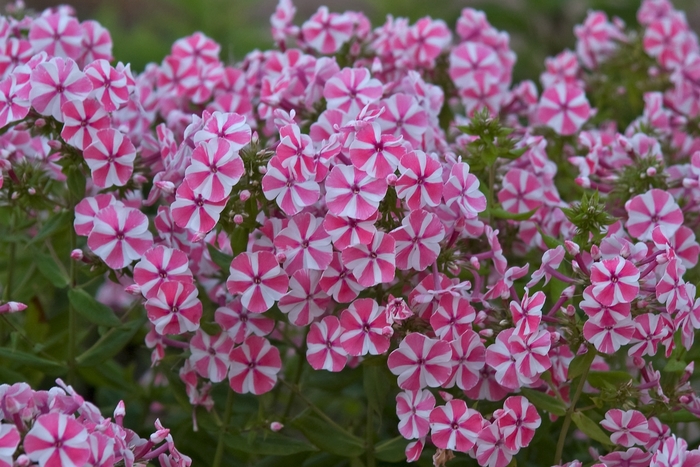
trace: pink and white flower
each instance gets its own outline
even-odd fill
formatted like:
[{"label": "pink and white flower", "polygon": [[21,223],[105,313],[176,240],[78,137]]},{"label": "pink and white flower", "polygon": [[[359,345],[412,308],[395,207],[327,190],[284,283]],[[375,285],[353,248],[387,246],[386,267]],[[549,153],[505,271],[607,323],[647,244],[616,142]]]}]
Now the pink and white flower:
[{"label": "pink and white flower", "polygon": [[394,173],[402,157],[406,154],[406,150],[402,143],[402,138],[396,137],[389,134],[383,134],[382,129],[378,123],[374,122],[361,128],[356,132],[355,137],[349,148],[349,152],[352,163],[357,168],[376,178],[384,178],[388,175]]},{"label": "pink and white flower", "polygon": [[266,311],[288,291],[289,278],[280,267],[275,257],[271,252],[259,251],[254,253],[242,253],[235,257],[231,263],[229,277],[226,284],[230,293],[240,295],[242,306],[255,313],[261,313]]},{"label": "pink and white flower", "polygon": [[347,352],[343,347],[340,339],[343,333],[343,329],[340,324],[340,321],[334,316],[326,316],[321,321],[311,324],[309,332],[307,336],[307,345],[306,358],[310,365],[316,370],[326,370],[332,372],[339,372],[344,368],[347,362]]},{"label": "pink and white flower", "polygon": [[344,68],[327,80],[323,95],[327,102],[327,109],[339,109],[353,116],[357,115],[363,107],[379,100],[382,94],[382,85],[380,81],[370,77],[370,73],[368,69],[364,68]]},{"label": "pink and white flower", "polygon": [[203,310],[201,302],[198,298],[198,290],[193,284],[173,281],[161,284],[156,294],[147,300],[145,306],[149,319],[154,326],[156,331],[161,335],[172,334],[176,335],[198,330]]},{"label": "pink and white flower", "polygon": [[374,236],[370,244],[359,244],[347,247],[342,253],[342,261],[347,268],[351,270],[353,275],[359,284],[364,287],[370,287],[380,283],[384,283],[391,282],[395,276],[395,261],[396,257],[395,248],[395,239],[390,235],[378,231]]},{"label": "pink and white flower", "polygon": [[176,281],[180,282],[193,283],[193,278],[192,273],[189,268],[189,259],[185,253],[179,250],[171,248],[162,245],[158,245],[145,252],[142,259],[134,266],[133,275],[134,281],[139,287],[144,297],[149,298],[155,296],[161,284],[168,281]]},{"label": "pink and white flower", "polygon": [[498,194],[498,199],[504,210],[516,214],[529,212],[542,206],[544,197],[542,185],[532,173],[519,169],[510,169],[506,174],[503,180],[502,187]]},{"label": "pink and white flower", "polygon": [[88,247],[112,269],[120,269],[125,267],[135,260],[140,259],[145,252],[153,245],[153,236],[148,230],[148,217],[137,209],[124,207],[123,205],[110,204],[98,212],[93,221],[93,227],[88,236]]},{"label": "pink and white flower", "polygon": [[438,216],[421,209],[413,211],[402,220],[402,226],[394,230],[390,233],[396,242],[396,267],[402,270],[413,269],[419,271],[423,271],[436,260],[440,252],[440,242],[444,239],[445,229]]},{"label": "pink and white flower", "polygon": [[40,467],[81,467],[89,460],[90,450],[88,442],[88,433],[84,426],[74,418],[62,413],[53,412],[39,416],[25,437],[23,443],[24,450],[31,461],[37,462]]},{"label": "pink and white flower", "polygon": [[486,209],[486,197],[479,189],[480,183],[476,176],[469,172],[470,168],[468,164],[463,162],[458,162],[452,167],[449,178],[445,184],[443,193],[443,197],[447,206],[459,211],[467,219],[473,219]]},{"label": "pink and white flower", "polygon": [[110,121],[109,116],[103,107],[95,99],[88,99],[83,101],[77,100],[73,100],[64,104],[61,109],[63,115],[64,125],[60,135],[66,142],[80,150],[84,150],[91,145],[96,138],[99,130],[106,129],[110,127]]},{"label": "pink and white flower", "polygon": [[99,187],[106,188],[113,186],[124,186],[129,180],[133,172],[136,155],[136,150],[130,139],[120,131],[110,128],[105,128],[96,132],[90,145],[85,148],[83,155],[87,164],[91,171],[94,183]]},{"label": "pink and white flower", "polygon": [[629,410],[625,411],[618,409],[610,409],[606,414],[604,420],[600,422],[603,428],[614,433],[610,436],[612,443],[625,447],[632,447],[634,444],[643,446],[649,441],[650,435],[648,431],[648,422],[645,416],[640,412],[636,410]]},{"label": "pink and white flower", "polygon": [[672,236],[683,224],[684,217],[680,208],[673,198],[671,194],[666,191],[658,189],[652,189],[642,195],[638,195],[628,201],[625,206],[628,216],[625,226],[631,235],[643,241],[652,241],[652,233],[655,227],[659,226],[662,232],[667,238]]},{"label": "pink and white flower", "polygon": [[362,298],[354,301],[349,307],[341,313],[340,322],[343,332],[341,338],[341,345],[349,355],[355,356],[366,355],[378,355],[387,351],[390,343],[389,336],[385,331],[389,326],[386,312],[384,307],[380,307],[375,300],[368,298]]},{"label": "pink and white flower", "polygon": [[477,333],[470,329],[462,334],[456,339],[451,342],[452,352],[452,372],[450,377],[442,386],[449,389],[455,385],[461,389],[467,391],[475,387],[479,382],[481,377],[480,373],[485,365],[485,361],[486,349]]},{"label": "pink and white flower", "polygon": [[200,143],[193,151],[190,164],[185,171],[185,180],[195,195],[201,195],[203,199],[213,202],[219,202],[228,197],[232,189],[239,181],[245,171],[242,160],[227,141],[222,139],[214,139]]},{"label": "pink and white flower", "polygon": [[229,355],[234,346],[234,342],[227,333],[223,332],[216,335],[212,336],[199,329],[195,334],[190,341],[190,349],[191,355],[189,359],[192,365],[200,376],[206,378],[215,383],[223,381],[226,377],[229,369]]},{"label": "pink and white flower", "polygon": [[299,213],[292,218],[286,228],[279,232],[274,239],[274,244],[278,252],[285,254],[284,268],[287,273],[291,274],[301,269],[325,270],[331,262],[333,250],[330,235],[325,231],[323,220],[308,213]]},{"label": "pink and white flower", "polygon": [[494,413],[498,427],[505,441],[505,444],[508,449],[517,450],[528,446],[532,440],[535,434],[535,430],[541,425],[541,419],[534,405],[529,402],[528,399],[522,396],[511,396],[505,400],[503,409],[500,409]]},{"label": "pink and white flower", "polygon": [[309,18],[301,27],[302,36],[305,42],[313,49],[323,54],[334,54],[339,51],[340,47],[351,38],[354,26],[354,23],[349,14],[330,13],[327,7],[321,6],[316,13]]},{"label": "pink and white flower", "polygon": [[248,336],[242,345],[233,349],[230,354],[229,386],[236,392],[242,394],[250,393],[258,395],[268,392],[276,385],[278,373],[281,369],[281,361],[279,349],[271,345],[267,338],[256,336]]},{"label": "pink and white flower", "polygon": [[443,192],[442,167],[436,156],[418,150],[410,151],[400,159],[399,168],[401,174],[396,183],[396,190],[398,199],[405,199],[407,207],[413,210],[428,206],[439,206]]},{"label": "pink and white flower", "polygon": [[430,429],[429,417],[435,406],[436,399],[430,391],[425,389],[416,391],[403,391],[396,395],[396,410],[399,421],[398,427],[400,434],[405,438],[410,440],[424,438],[428,433]]},{"label": "pink and white flower", "polygon": [[299,269],[292,276],[289,283],[290,291],[280,298],[278,306],[283,313],[287,314],[290,321],[298,326],[307,326],[319,317],[323,315],[331,302],[330,298],[322,289],[320,285],[321,272],[317,270]]},{"label": "pink and white flower", "polygon": [[583,90],[578,85],[562,82],[560,82],[545,89],[541,96],[537,112],[537,117],[540,123],[548,126],[561,135],[571,135],[577,132],[588,119],[591,115],[591,108]]},{"label": "pink and white flower", "polygon": [[387,364],[391,372],[398,376],[398,384],[401,389],[416,391],[426,387],[437,387],[446,382],[451,373],[451,364],[452,350],[447,342],[441,340],[431,339],[420,333],[409,333],[401,342],[398,349],[394,350],[389,356]]},{"label": "pink and white flower", "polygon": [[465,401],[458,399],[449,400],[444,406],[439,406],[432,410],[429,418],[431,430],[431,438],[434,444],[439,448],[444,449],[448,449],[460,452],[468,452],[474,447],[484,422],[483,416],[478,411],[468,408]]},{"label": "pink and white flower", "polygon": [[54,57],[50,60],[39,64],[32,70],[30,79],[31,89],[29,95],[29,99],[33,108],[42,115],[52,117],[61,123],[63,119],[61,108],[65,103],[71,100],[85,100],[89,95],[92,89],[92,83],[78,67],[76,63],[69,58]]},{"label": "pink and white flower", "polygon": [[622,257],[607,259],[594,263],[591,267],[591,281],[593,288],[591,292],[597,301],[604,305],[609,306],[615,305],[619,303],[629,303],[636,297],[639,290],[639,281],[640,273],[636,266]]},{"label": "pink and white flower", "polygon": [[99,101],[106,111],[113,112],[125,106],[129,99],[130,92],[126,74],[113,68],[106,59],[100,59],[88,64],[84,69],[85,75],[90,79],[93,88],[90,95]]},{"label": "pink and white flower", "polygon": [[374,214],[387,191],[387,184],[385,180],[372,177],[365,172],[353,166],[336,165],[330,172],[325,182],[326,190],[326,203],[330,212],[338,216],[345,216],[361,220],[367,219]]}]

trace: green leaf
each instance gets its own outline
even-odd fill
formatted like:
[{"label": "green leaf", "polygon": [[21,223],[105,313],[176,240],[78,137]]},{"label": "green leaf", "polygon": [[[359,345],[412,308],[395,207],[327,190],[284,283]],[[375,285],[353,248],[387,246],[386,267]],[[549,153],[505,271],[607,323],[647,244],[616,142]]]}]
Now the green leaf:
[{"label": "green leaf", "polygon": [[34,252],[33,255],[36,258],[35,263],[41,274],[57,288],[63,288],[67,287],[69,283],[69,279],[51,256],[40,252]]},{"label": "green leaf", "polygon": [[226,446],[234,450],[254,454],[273,456],[284,456],[302,452],[317,451],[318,449],[310,443],[273,432],[267,432],[263,434],[258,434],[251,440],[247,434],[229,435],[224,437]]},{"label": "green leaf", "polygon": [[356,457],[362,455],[365,450],[364,441],[356,436],[343,429],[317,417],[311,413],[309,408],[294,419],[290,424],[305,435],[307,439],[321,450],[345,457]]},{"label": "green leaf", "polygon": [[664,372],[675,372],[679,373],[684,371],[688,364],[688,363],[684,361],[671,358],[667,362],[663,369]]},{"label": "green leaf", "polygon": [[77,201],[79,201],[83,199],[85,195],[86,179],[79,167],[75,166],[71,166],[67,172],[67,185],[72,198]]},{"label": "green leaf", "polygon": [[494,208],[490,210],[493,217],[502,219],[506,219],[520,221],[528,220],[536,213],[539,208],[523,213],[511,213],[501,208]]},{"label": "green leaf", "polygon": [[0,357],[7,359],[18,364],[36,369],[48,374],[59,375],[66,373],[66,367],[60,363],[25,352],[4,347],[0,347]]},{"label": "green leaf", "polygon": [[574,411],[571,416],[572,420],[580,430],[590,438],[599,442],[605,445],[612,446],[613,444],[610,440],[609,436],[604,432],[601,427],[580,411]]},{"label": "green leaf", "polygon": [[364,386],[364,390],[367,397],[369,407],[380,415],[383,410],[390,387],[390,382],[383,370],[387,366],[368,365],[363,366]]},{"label": "green leaf", "polygon": [[521,392],[527,399],[539,409],[543,410],[555,415],[564,416],[567,409],[563,402],[556,398],[542,392],[526,388],[522,388]]},{"label": "green leaf", "polygon": [[73,214],[68,211],[61,211],[48,219],[39,231],[27,244],[28,245],[34,244],[49,237],[61,229],[69,225],[69,221],[73,219]]},{"label": "green leaf", "polygon": [[97,301],[90,295],[82,289],[73,289],[68,292],[68,297],[70,302],[78,313],[90,322],[99,326],[116,327],[121,326],[121,322],[114,313],[112,309],[105,305]]},{"label": "green leaf", "polygon": [[230,268],[231,262],[233,260],[232,256],[222,252],[212,245],[211,244],[207,244],[208,249],[213,262],[223,270],[223,271],[228,272]]},{"label": "green leaf", "polygon": [[242,253],[246,251],[248,243],[250,233],[249,229],[243,226],[239,225],[234,228],[231,237],[231,245],[234,256]]},{"label": "green leaf", "polygon": [[627,383],[634,378],[629,373],[621,371],[597,372],[589,372],[587,380],[590,385],[598,389],[606,388],[606,384],[616,387],[622,384]]},{"label": "green leaf", "polygon": [[590,367],[596,355],[596,352],[590,348],[589,348],[588,352],[584,354],[576,356],[571,362],[568,368],[568,379],[572,380],[584,373],[584,371]]},{"label": "green leaf", "polygon": [[376,458],[386,462],[399,462],[405,459],[405,449],[409,441],[408,441],[401,436],[384,441],[375,445],[374,450]]},{"label": "green leaf", "polygon": [[692,413],[684,409],[674,412],[669,412],[656,415],[659,419],[659,420],[665,423],[673,423],[682,422],[686,423],[697,422],[700,418]]},{"label": "green leaf", "polygon": [[131,340],[138,330],[145,324],[146,318],[143,318],[129,322],[118,328],[112,328],[95,343],[92,347],[87,350],[76,359],[80,365],[89,366],[97,365],[114,356],[120,352]]},{"label": "green leaf", "polygon": [[558,247],[559,246],[564,246],[564,243],[554,237],[545,234],[539,226],[537,228],[546,246],[550,249],[554,249]]}]

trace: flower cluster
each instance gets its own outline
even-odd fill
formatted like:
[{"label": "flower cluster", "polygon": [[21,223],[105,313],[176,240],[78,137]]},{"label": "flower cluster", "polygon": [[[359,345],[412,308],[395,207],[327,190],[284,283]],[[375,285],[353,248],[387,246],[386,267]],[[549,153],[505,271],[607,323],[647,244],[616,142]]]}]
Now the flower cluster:
[{"label": "flower cluster", "polygon": [[123,426],[125,407],[123,401],[116,407],[113,418],[105,418],[94,404],[86,401],[69,386],[59,379],[57,386],[45,391],[35,391],[26,383],[6,384],[0,385],[0,465],[8,467],[34,465],[49,467],[111,466],[117,464],[128,466],[145,464],[157,458],[162,465],[190,465],[191,460],[175,448],[170,430],[164,427],[157,419],[155,423],[155,431],[146,439],[142,438],[135,432]]},{"label": "flower cluster", "polygon": [[[482,467],[505,467],[530,445],[545,419],[560,426],[554,464],[580,467],[577,460],[562,464],[570,423],[608,452],[590,451],[597,466],[691,467],[700,461],[700,453],[663,423],[662,411],[700,417],[700,399],[690,383],[694,367],[685,360],[700,326],[700,300],[697,296],[700,210],[700,45],[684,16],[665,0],[644,0],[639,11],[640,35],[595,10],[576,28],[577,48],[547,59],[539,90],[534,81],[512,82],[515,59],[507,33],[496,30],[478,10],[463,9],[454,35],[442,20],[392,18],[376,29],[361,12],[334,13],[323,7],[297,27],[292,0],[281,0],[270,22],[277,49],[250,52],[240,64],[223,64],[218,44],[200,32],[176,41],[167,57],[139,73],[112,61],[110,33],[93,21],[79,22],[67,6],[0,22],[0,167],[5,177],[2,199],[41,219],[34,199],[69,210],[76,236],[87,237],[71,255],[81,268],[108,274],[143,304],[150,327],[146,340],[154,367],[174,355],[190,403],[211,411],[218,383],[240,394],[262,395],[286,385],[297,391],[307,369],[337,372],[378,366],[395,377],[396,414],[407,461],[418,461],[425,447],[436,447],[435,465],[450,459],[453,451],[470,455]],[[49,403],[28,389],[26,401],[0,439],[15,449],[28,428],[23,446],[29,460],[51,467],[64,455],[74,465],[104,465],[160,457],[163,465],[188,464],[174,448],[162,428],[148,441],[132,440],[119,425],[100,417],[73,393],[49,392]],[[633,92],[621,83],[600,80],[629,54],[643,57],[638,87],[646,90],[635,120],[617,121],[594,87],[600,81],[620,95]],[[300,366],[294,381],[286,381],[289,363]],[[289,417],[287,409],[270,408],[269,417]],[[52,189],[39,193],[36,177]],[[69,432],[62,449],[53,441]],[[368,440],[374,428],[368,414]]]}]

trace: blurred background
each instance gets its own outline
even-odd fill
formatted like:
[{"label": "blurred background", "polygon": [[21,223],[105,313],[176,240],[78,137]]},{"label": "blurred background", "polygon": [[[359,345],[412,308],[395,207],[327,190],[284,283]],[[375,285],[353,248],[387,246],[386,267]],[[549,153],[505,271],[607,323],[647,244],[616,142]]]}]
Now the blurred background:
[{"label": "blurred background", "polygon": [[[269,29],[269,18],[276,6],[278,0],[67,0],[76,9],[81,20],[94,18],[110,30],[114,43],[114,55],[119,60],[132,63],[132,69],[139,71],[150,61],[161,62],[175,40],[199,30],[212,37],[222,45],[222,60],[236,61],[255,48],[269,48],[272,44]],[[352,0],[294,0],[297,9],[296,24],[300,24],[324,4],[334,11],[357,10],[367,14],[375,26],[382,25],[388,13],[409,18],[412,22],[426,15],[445,20],[452,29],[463,7],[471,7],[484,10],[491,24],[510,33],[512,47],[518,55],[514,79],[519,80],[527,78],[536,79],[543,67],[544,58],[575,45],[573,26],[582,21],[588,9],[603,9],[611,16],[616,15],[629,24],[636,24],[635,16],[640,0]],[[700,0],[673,0],[675,7],[686,11],[690,25],[696,31],[700,31]],[[61,3],[55,0],[25,0],[27,6],[38,10]],[[0,6],[8,1],[0,0]]]}]

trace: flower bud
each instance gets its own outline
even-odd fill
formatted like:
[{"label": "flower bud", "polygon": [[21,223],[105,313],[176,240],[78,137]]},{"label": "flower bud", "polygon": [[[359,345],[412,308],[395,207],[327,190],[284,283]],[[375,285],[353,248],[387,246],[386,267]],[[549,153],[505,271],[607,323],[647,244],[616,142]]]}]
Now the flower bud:
[{"label": "flower bud", "polygon": [[564,314],[571,317],[575,316],[576,312],[576,308],[573,305],[569,304],[564,308],[563,309]]},{"label": "flower bud", "polygon": [[592,245],[591,248],[590,253],[593,259],[597,261],[598,260],[600,259],[602,255],[601,255],[599,247],[596,245]]},{"label": "flower bud", "polygon": [[562,292],[562,297],[565,297],[569,299],[573,297],[575,290],[576,286],[574,285],[570,285],[565,288]]},{"label": "flower bud", "polygon": [[84,257],[83,251],[80,249],[75,249],[71,251],[70,255],[71,259],[75,260],[76,261],[81,261]]},{"label": "flower bud", "polygon": [[253,131],[251,138],[251,144],[257,144],[259,141],[259,135],[257,131]]},{"label": "flower bud", "polygon": [[578,244],[572,241],[568,240],[566,240],[564,245],[566,250],[570,255],[574,256],[580,253],[580,248]]},{"label": "flower bud", "polygon": [[37,128],[43,128],[46,124],[46,120],[43,118],[39,118],[35,120],[34,126]]},{"label": "flower bud", "polygon": [[157,181],[159,182],[155,182],[155,186],[164,193],[167,194],[172,194],[175,190],[175,186],[173,182],[167,181]]},{"label": "flower bud", "polygon": [[238,225],[241,225],[244,221],[244,219],[242,215],[240,214],[236,214],[233,218],[233,222]]},{"label": "flower bud", "polygon": [[590,188],[591,185],[590,180],[588,177],[576,177],[575,179],[575,183],[580,186],[584,188]]},{"label": "flower bud", "polygon": [[385,337],[390,337],[393,335],[394,331],[392,327],[390,326],[384,326],[382,329],[382,335]]},{"label": "flower bud", "polygon": [[277,262],[281,264],[285,262],[287,258],[285,253],[281,252],[279,252],[275,255]]},{"label": "flower bud", "polygon": [[10,301],[0,306],[0,314],[9,313],[13,313],[25,310],[28,306],[24,304],[19,302]]},{"label": "flower bud", "polygon": [[480,263],[478,259],[474,256],[472,256],[469,260],[470,264],[477,270],[481,269],[480,268]]},{"label": "flower bud", "polygon": [[34,195],[36,194],[36,190],[32,187],[31,187],[27,189],[28,194],[30,195]]},{"label": "flower bud", "polygon": [[284,426],[282,423],[275,421],[270,424],[270,430],[274,432],[278,432],[284,428]]},{"label": "flower bud", "polygon": [[126,287],[125,287],[124,291],[129,294],[136,296],[141,295],[141,289],[139,285],[137,284],[132,284]]},{"label": "flower bud", "polygon": [[387,185],[392,187],[396,185],[397,179],[398,179],[396,175],[392,173],[392,174],[387,175],[386,180]]},{"label": "flower bud", "polygon": [[627,258],[629,257],[631,253],[629,243],[627,242],[625,242],[622,247],[620,251],[620,256],[624,257],[622,258]]},{"label": "flower bud", "polygon": [[138,173],[133,175],[132,179],[136,184],[141,185],[142,185],[148,182],[148,178],[143,175],[143,174]]},{"label": "flower bud", "polygon": [[248,200],[251,196],[251,195],[250,191],[246,190],[242,190],[239,195],[239,197],[240,201],[244,202]]},{"label": "flower bud", "polygon": [[495,334],[494,333],[493,329],[484,329],[479,331],[479,335],[480,335],[487,338],[491,337]]},{"label": "flower bud", "polygon": [[654,167],[649,167],[648,169],[647,167],[646,174],[650,177],[654,177],[657,173],[657,169]]},{"label": "flower bud", "polygon": [[11,198],[13,200],[15,200],[19,198],[20,197],[20,193],[15,191],[15,192],[12,193]]},{"label": "flower bud", "polygon": [[258,172],[263,175],[267,173],[267,168],[264,166],[259,166],[258,168]]},{"label": "flower bud", "polygon": [[123,400],[120,400],[116,407],[115,408],[113,416],[114,416],[115,420],[117,420],[120,425],[121,421],[125,415],[125,404]]},{"label": "flower bud", "polygon": [[446,402],[448,402],[454,399],[454,396],[451,394],[445,391],[438,391],[439,394],[442,399]]},{"label": "flower bud", "polygon": [[26,467],[30,465],[31,464],[31,460],[29,458],[26,454],[20,454],[15,461],[14,465],[18,467]]},{"label": "flower bud", "polygon": [[636,356],[632,358],[632,363],[636,369],[643,369],[646,363],[645,361],[642,357]]},{"label": "flower bud", "polygon": [[55,150],[57,150],[61,149],[62,145],[60,141],[54,140],[49,140],[47,143],[49,147]]},{"label": "flower bud", "polygon": [[373,74],[380,73],[383,71],[383,67],[381,61],[378,57],[375,57],[372,63],[372,65],[371,70]]}]

